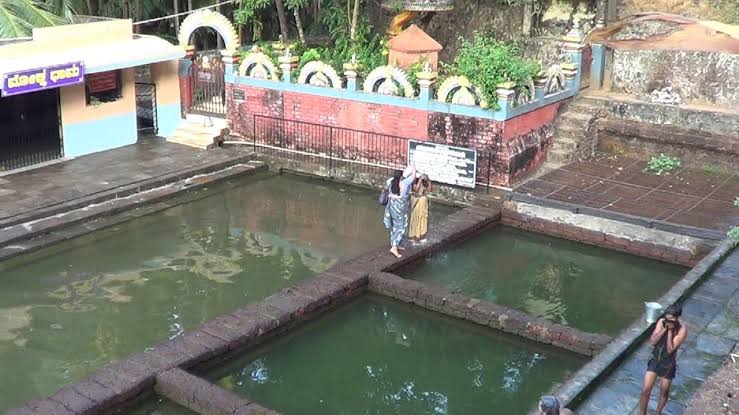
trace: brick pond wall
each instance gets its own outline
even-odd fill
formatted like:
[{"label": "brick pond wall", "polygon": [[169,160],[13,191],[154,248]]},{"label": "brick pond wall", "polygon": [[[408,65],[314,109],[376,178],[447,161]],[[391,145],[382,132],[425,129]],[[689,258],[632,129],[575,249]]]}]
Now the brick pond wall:
[{"label": "brick pond wall", "polygon": [[[280,145],[297,150],[327,153],[330,147],[334,152],[360,153],[366,159],[382,161],[393,165],[406,163],[407,149],[405,142],[396,138],[419,140],[470,148],[478,151],[478,181],[484,181],[487,176],[488,163],[491,162],[491,184],[507,186],[514,180],[539,166],[544,160],[552,139],[552,125],[562,100],[504,121],[387,104],[378,104],[336,97],[228,83],[226,87],[229,126],[232,135],[239,140],[250,141],[256,136],[261,143],[267,136],[275,136],[275,129],[282,129],[286,132]],[[234,90],[239,90],[244,99],[234,100]],[[334,137],[326,137],[330,132],[328,127],[335,127]]]},{"label": "brick pond wall", "polygon": [[593,216],[573,214],[567,211],[510,201],[505,201],[501,212],[503,224],[531,231],[633,254],[693,268],[713,247],[699,239],[658,230],[645,228],[641,226]]}]

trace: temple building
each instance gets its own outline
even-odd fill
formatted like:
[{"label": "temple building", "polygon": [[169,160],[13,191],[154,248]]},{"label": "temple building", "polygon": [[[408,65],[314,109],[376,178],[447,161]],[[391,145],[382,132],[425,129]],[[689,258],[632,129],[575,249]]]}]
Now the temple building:
[{"label": "temple building", "polygon": [[134,34],[131,20],[110,19],[93,17],[76,17],[72,24],[34,29],[32,37],[0,41],[0,171],[11,170],[63,158],[68,159],[136,143],[140,135],[166,137],[173,132],[181,117],[178,72],[178,60],[185,55],[184,49],[157,37]]}]

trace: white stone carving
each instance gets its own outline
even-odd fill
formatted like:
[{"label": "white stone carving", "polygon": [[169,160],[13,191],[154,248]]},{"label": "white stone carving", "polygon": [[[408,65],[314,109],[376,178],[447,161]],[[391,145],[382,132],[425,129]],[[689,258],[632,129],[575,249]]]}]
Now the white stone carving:
[{"label": "white stone carving", "polygon": [[311,85],[313,86],[328,87],[337,89],[341,89],[342,85],[342,80],[336,71],[332,66],[321,61],[312,61],[305,64],[300,71],[298,78],[298,83]]},{"label": "white stone carving", "polygon": [[386,95],[403,96],[407,98],[413,98],[415,94],[414,88],[408,80],[407,75],[402,69],[388,65],[378,67],[369,73],[366,78],[363,85],[363,91],[370,93],[377,93]]},{"label": "white stone carving", "polygon": [[453,76],[446,79],[440,86],[437,93],[437,100],[440,102],[471,106],[479,106],[483,108],[490,107],[483,97],[480,88],[472,84],[470,80],[464,76]]},{"label": "white stone carving", "polygon": [[178,42],[183,46],[189,45],[190,39],[195,30],[202,27],[209,27],[214,29],[223,39],[226,50],[230,52],[236,52],[240,45],[238,33],[230,20],[223,15],[215,11],[208,9],[201,9],[190,14],[182,21],[178,35]]},{"label": "white stone carving", "polygon": [[279,75],[280,71],[267,55],[261,52],[250,52],[242,62],[239,68],[239,74],[242,76],[246,76],[261,79],[267,79],[275,81],[279,81]]},{"label": "white stone carving", "polygon": [[556,64],[549,67],[546,72],[546,83],[544,89],[544,94],[548,95],[564,90],[566,86],[566,82],[564,73],[560,65]]}]

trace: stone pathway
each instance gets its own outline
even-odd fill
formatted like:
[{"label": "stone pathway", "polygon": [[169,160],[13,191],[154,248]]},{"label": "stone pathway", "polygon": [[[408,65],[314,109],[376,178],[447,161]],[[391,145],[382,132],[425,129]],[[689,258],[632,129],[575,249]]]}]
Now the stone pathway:
[{"label": "stone pathway", "polygon": [[723,366],[711,376],[689,403],[685,415],[739,415],[739,397],[736,395],[739,390],[739,358],[735,355],[739,354],[739,350],[735,348],[733,357],[726,359]]},{"label": "stone pathway", "polygon": [[127,146],[4,176],[0,176],[0,229],[6,226],[16,218],[27,216],[31,212],[135,184],[180,172],[185,172],[209,165],[226,167],[244,154],[236,150],[219,149],[208,151],[204,151],[181,145],[166,142],[160,139],[145,139],[134,145]]},{"label": "stone pathway", "polygon": [[[728,354],[739,340],[739,249],[735,251],[693,292],[683,304],[683,315],[687,323],[689,331],[687,342],[678,350],[678,367],[671,391],[670,398],[663,414],[668,415],[676,415],[685,413],[686,405],[712,373],[719,368]],[[642,380],[651,348],[646,341],[641,346],[621,363],[589,396],[577,409],[578,413],[589,414],[596,413],[604,415],[610,414],[617,415],[637,413]],[[656,407],[659,387],[655,386],[650,403],[650,414]]]},{"label": "stone pathway", "polygon": [[739,222],[739,210],[732,203],[739,194],[739,175],[720,172],[682,168],[673,174],[659,175],[644,172],[647,162],[615,156],[600,155],[590,159],[572,163],[532,180],[517,188],[515,192],[562,202],[586,206],[591,208],[706,229],[725,231]]}]

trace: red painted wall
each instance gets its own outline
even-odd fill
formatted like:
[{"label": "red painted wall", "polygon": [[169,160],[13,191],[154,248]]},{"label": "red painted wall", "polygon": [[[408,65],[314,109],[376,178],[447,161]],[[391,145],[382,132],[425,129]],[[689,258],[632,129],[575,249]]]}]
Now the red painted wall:
[{"label": "red painted wall", "polygon": [[[227,116],[232,135],[246,141],[256,140],[261,143],[303,151],[325,153],[329,151],[342,157],[396,166],[405,165],[407,156],[407,139],[436,142],[478,150],[478,181],[487,182],[488,166],[492,170],[491,179],[492,184],[508,186],[511,180],[524,174],[542,163],[551,140],[549,125],[554,121],[559,104],[550,105],[504,122],[480,118],[387,105],[373,104],[338,98],[239,85],[226,84]],[[233,101],[233,88],[243,91],[244,101]]]}]

